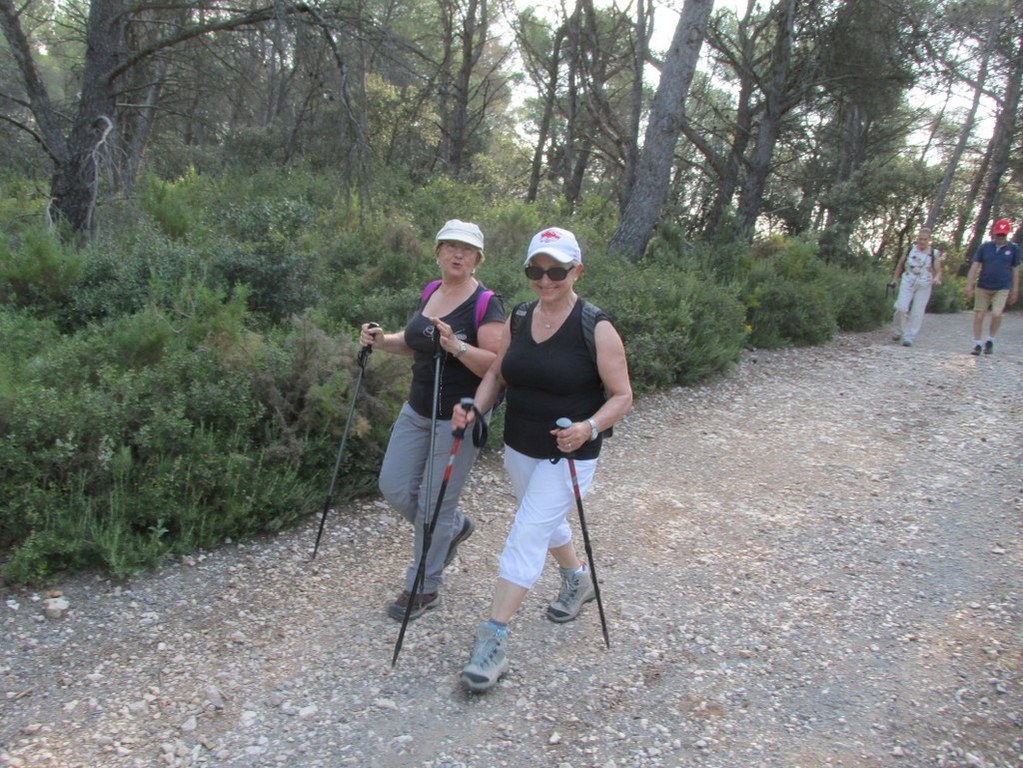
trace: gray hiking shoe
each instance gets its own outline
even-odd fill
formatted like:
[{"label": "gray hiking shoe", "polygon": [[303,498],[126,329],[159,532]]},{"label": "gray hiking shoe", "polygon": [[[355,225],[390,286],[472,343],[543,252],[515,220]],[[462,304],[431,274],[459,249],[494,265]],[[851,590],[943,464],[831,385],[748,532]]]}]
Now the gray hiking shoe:
[{"label": "gray hiking shoe", "polygon": [[584,604],[595,599],[596,594],[589,569],[585,567],[579,574],[572,570],[560,568],[562,585],[557,599],[549,605],[546,614],[548,619],[561,624],[577,617]]},{"label": "gray hiking shoe", "polygon": [[507,630],[499,628],[488,622],[483,622],[476,628],[475,643],[469,663],[464,667],[460,677],[461,681],[469,690],[477,692],[485,691],[493,687],[508,670],[508,664],[505,647],[507,638]]}]

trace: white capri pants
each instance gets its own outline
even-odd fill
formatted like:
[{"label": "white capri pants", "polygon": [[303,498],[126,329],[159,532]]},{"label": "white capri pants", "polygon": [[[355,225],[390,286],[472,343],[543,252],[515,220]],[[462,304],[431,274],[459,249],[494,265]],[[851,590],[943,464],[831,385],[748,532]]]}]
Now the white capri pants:
[{"label": "white capri pants", "polygon": [[[519,505],[499,562],[499,578],[526,589],[531,589],[539,578],[545,564],[548,550],[566,545],[572,541],[572,532],[566,515],[575,507],[575,497],[567,458],[553,463],[548,459],[536,459],[520,453],[505,445],[504,450],[504,463]],[[597,463],[596,459],[574,461],[581,495],[584,497],[592,482]]]}]

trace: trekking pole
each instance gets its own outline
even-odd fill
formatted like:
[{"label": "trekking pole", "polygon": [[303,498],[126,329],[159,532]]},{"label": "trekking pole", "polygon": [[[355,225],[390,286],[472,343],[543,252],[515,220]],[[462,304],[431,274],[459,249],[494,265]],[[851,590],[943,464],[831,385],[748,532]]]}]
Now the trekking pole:
[{"label": "trekking pole", "polygon": [[[425,577],[425,567],[427,555],[448,483],[452,473],[454,461],[459,450],[465,431],[465,426],[452,431],[453,441],[436,502],[433,514],[425,531],[422,550],[414,582],[394,650],[392,661],[392,668],[396,664],[415,599],[422,588]],[[473,399],[467,397],[460,400],[461,405],[465,411],[471,410],[473,405]]]},{"label": "trekking pole", "polygon": [[[342,462],[346,442],[354,414],[356,403],[361,387],[366,364],[369,356],[372,352],[372,345],[366,345],[360,351],[357,358],[357,363],[359,370],[351,397],[349,412],[340,443],[332,478],[326,499],[319,526],[311,559],[315,559],[327,516],[332,507],[336,485]],[[376,328],[380,326],[375,323],[368,323],[367,328]]]},{"label": "trekking pole", "polygon": [[[573,487],[583,540],[591,575],[604,639],[607,648],[610,648],[609,637],[600,591],[591,545],[584,515],[582,499],[575,466],[574,454],[568,454],[567,459]],[[569,428],[572,424],[570,419],[563,417],[556,420],[556,426],[560,429]]]}]

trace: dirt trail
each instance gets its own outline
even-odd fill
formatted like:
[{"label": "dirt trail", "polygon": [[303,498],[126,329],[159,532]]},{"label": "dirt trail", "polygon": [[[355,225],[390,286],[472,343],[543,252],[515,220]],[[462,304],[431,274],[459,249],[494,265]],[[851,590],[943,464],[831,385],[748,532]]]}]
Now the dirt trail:
[{"label": "dirt trail", "polygon": [[397,668],[389,666],[398,627],[382,611],[398,584],[411,533],[379,501],[360,501],[329,521],[317,562],[309,562],[318,513],[299,530],[183,560],[123,584],[86,576],[59,585],[72,607],[62,620],[44,619],[40,594],[8,591],[0,611],[0,766],[472,766],[804,768],[1023,766],[1023,672],[1020,523],[1023,512],[1023,315],[1007,316],[995,356],[969,356],[969,315],[929,316],[914,348],[895,346],[884,332],[844,336],[822,348],[749,354],[733,372],[704,385],[644,397],[608,443],[586,510],[613,644],[605,650],[595,607],[567,626],[544,621],[543,608],[557,587],[551,567],[512,625],[509,675],[487,696],[467,696],[456,684],[476,622],[485,617],[499,552],[514,506],[496,454],[480,462],[465,496],[465,508],[481,523],[450,570],[441,607],[410,626]]}]

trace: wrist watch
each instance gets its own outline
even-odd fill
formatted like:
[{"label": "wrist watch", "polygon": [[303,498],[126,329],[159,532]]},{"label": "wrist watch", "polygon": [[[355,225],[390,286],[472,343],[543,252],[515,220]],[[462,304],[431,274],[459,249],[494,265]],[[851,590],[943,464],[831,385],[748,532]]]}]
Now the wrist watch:
[{"label": "wrist watch", "polygon": [[454,355],[454,359],[458,359],[467,352],[467,344],[462,340],[459,344],[458,348]]},{"label": "wrist watch", "polygon": [[597,423],[594,418],[590,418],[586,420],[590,427],[591,431],[589,441],[595,441],[599,435],[599,432]]}]

